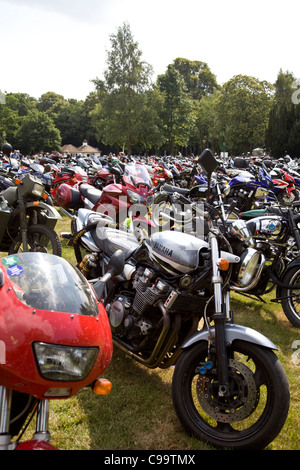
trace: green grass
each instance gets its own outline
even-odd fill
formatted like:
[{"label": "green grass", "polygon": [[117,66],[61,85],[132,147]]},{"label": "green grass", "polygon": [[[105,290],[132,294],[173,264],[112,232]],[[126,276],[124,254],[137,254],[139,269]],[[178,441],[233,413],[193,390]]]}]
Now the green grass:
[{"label": "green grass", "polygon": [[[50,430],[53,444],[62,449],[85,450],[162,450],[170,451],[211,450],[210,446],[186,434],[179,423],[172,405],[171,396],[171,387],[173,368],[166,370],[149,370],[122,353],[115,348],[112,360],[104,375],[112,382],[112,392],[107,396],[95,396],[89,388],[82,390],[70,400],[52,401],[50,417]],[[266,297],[265,304],[234,294],[232,296],[232,303],[235,313],[235,322],[255,329],[273,341],[279,349],[277,353],[288,375],[291,393],[291,403],[288,418],[280,435],[268,446],[269,450],[299,450],[300,412],[300,354],[298,366],[292,358],[295,351],[292,347],[294,341],[300,340],[300,330],[293,328],[284,315],[280,305],[270,302],[272,293]],[[65,247],[67,242],[63,241],[63,256],[72,262],[76,262],[71,248]],[[57,232],[69,230],[70,222],[65,220],[57,225]]]}]

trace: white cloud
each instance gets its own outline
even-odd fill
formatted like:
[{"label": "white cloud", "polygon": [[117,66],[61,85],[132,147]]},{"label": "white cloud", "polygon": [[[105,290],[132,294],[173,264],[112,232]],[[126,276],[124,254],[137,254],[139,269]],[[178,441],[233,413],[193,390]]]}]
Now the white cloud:
[{"label": "white cloud", "polygon": [[106,66],[106,50],[110,48],[110,37],[126,20],[130,25],[132,33],[143,54],[143,59],[152,65],[156,74],[164,73],[168,65],[178,57],[206,62],[221,84],[237,74],[244,74],[274,82],[280,69],[294,73],[296,78],[300,78],[300,64],[297,58],[299,0],[287,0],[283,3],[269,0],[253,0],[247,3],[240,0],[213,0],[209,2],[202,0],[153,0],[149,2],[142,0],[0,0],[1,35],[0,42],[1,64],[0,91],[25,92],[36,97],[47,91],[54,91],[68,98],[84,99],[94,88],[90,81],[97,76],[101,77]]}]

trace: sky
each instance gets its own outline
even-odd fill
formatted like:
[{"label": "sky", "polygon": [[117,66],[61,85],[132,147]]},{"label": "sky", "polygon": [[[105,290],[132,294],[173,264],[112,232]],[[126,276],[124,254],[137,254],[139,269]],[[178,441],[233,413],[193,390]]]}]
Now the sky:
[{"label": "sky", "polygon": [[166,72],[168,66],[178,57],[206,62],[220,85],[239,74],[251,76],[274,83],[280,70],[292,72],[296,79],[300,79],[299,40],[299,22],[300,0],[287,0],[283,2],[276,0],[137,0],[0,0],[0,92],[5,93],[26,93],[38,99],[44,93],[50,91],[63,95],[65,99],[83,100],[95,89],[91,80],[102,77],[107,65],[107,52],[111,47],[110,38],[125,22],[129,24],[132,35],[142,53],[142,60],[152,65],[154,72],[152,80]]}]

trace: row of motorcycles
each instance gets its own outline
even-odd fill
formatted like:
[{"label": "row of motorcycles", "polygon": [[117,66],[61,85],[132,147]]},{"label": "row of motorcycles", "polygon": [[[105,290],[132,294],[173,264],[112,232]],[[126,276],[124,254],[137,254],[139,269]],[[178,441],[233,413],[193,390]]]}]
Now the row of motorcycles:
[{"label": "row of motorcycles", "polygon": [[[218,448],[233,449],[262,449],[274,440],[284,425],[289,411],[290,397],[288,380],[273,343],[259,332],[234,323],[229,294],[235,292],[262,300],[262,296],[274,289],[287,317],[295,327],[299,327],[300,258],[299,219],[297,197],[286,207],[281,204],[272,187],[266,192],[256,182],[265,170],[260,164],[257,175],[234,175],[206,149],[191,165],[192,178],[181,186],[174,179],[156,178],[145,163],[134,161],[127,163],[113,162],[81,180],[76,180],[76,167],[50,171],[62,183],[51,186],[44,204],[70,217],[70,232],[61,234],[74,250],[77,266],[73,267],[57,253],[49,254],[48,245],[29,241],[30,217],[26,218],[23,229],[18,225],[22,242],[1,260],[0,281],[1,288],[0,349],[1,390],[0,448],[50,448],[48,426],[49,400],[72,397],[83,386],[88,384],[106,394],[110,384],[100,378],[111,360],[112,344],[146,367],[167,369],[173,366],[172,399],[177,416],[185,431]],[[37,413],[37,430],[33,440],[26,443],[11,439],[18,435],[31,412]],[[251,186],[247,200],[254,197],[251,207],[240,205],[244,187],[234,188],[233,179],[245,177]],[[103,170],[110,175],[106,184],[92,184]],[[20,188],[26,183],[27,174],[20,179]],[[5,191],[0,194],[9,206]],[[27,367],[18,360],[21,353]]]}]

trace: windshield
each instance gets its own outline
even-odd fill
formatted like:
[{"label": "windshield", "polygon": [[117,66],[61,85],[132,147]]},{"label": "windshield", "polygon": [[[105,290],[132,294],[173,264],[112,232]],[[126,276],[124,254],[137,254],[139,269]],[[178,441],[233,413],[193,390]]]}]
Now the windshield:
[{"label": "windshield", "polygon": [[147,184],[151,189],[152,187],[152,182],[149,174],[147,170],[143,165],[134,163],[129,163],[125,165],[125,170],[124,174],[125,178],[126,176],[130,178],[130,182],[132,182],[136,185],[141,184]]},{"label": "windshield", "polygon": [[64,312],[75,314],[94,316],[98,316],[98,308],[97,303],[86,280],[77,269],[64,259],[56,256],[44,253],[31,253],[14,254],[1,259],[0,261],[10,280],[15,293],[20,301],[26,305],[36,309]]}]

